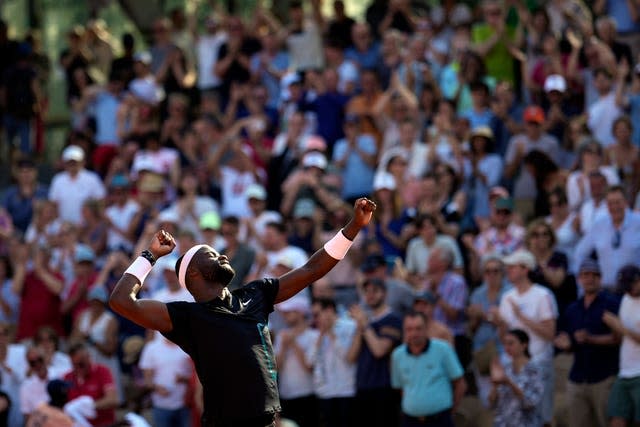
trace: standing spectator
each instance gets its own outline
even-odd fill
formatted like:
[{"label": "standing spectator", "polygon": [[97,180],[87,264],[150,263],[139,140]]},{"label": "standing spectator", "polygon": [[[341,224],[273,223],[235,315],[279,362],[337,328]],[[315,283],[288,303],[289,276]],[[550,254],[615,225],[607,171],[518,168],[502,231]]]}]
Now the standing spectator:
[{"label": "standing spectator", "polygon": [[484,60],[487,65],[488,76],[489,75],[500,81],[507,81],[511,83],[515,82],[513,59],[510,52],[510,47],[519,45],[520,34],[518,34],[518,29],[514,28],[507,23],[506,9],[499,0],[483,0],[481,4],[484,22],[475,25],[472,30],[473,48]]},{"label": "standing spectator", "polygon": [[[20,396],[19,389],[26,376],[28,369],[26,354],[26,347],[22,344],[11,344],[11,332],[8,324],[0,324],[0,390],[2,390],[4,402],[0,400],[0,416],[9,421],[9,426],[21,426],[23,422],[20,407]],[[1,406],[6,405],[3,411]]]},{"label": "standing spectator", "polygon": [[365,258],[360,267],[365,280],[377,280],[385,282],[386,292],[386,303],[395,314],[403,315],[410,311],[414,303],[414,294],[410,284],[398,277],[394,276],[384,256],[380,254],[371,254]]},{"label": "standing spectator", "polygon": [[[13,257],[2,255],[0,258],[0,323],[6,324],[10,325],[13,331],[15,331],[18,319],[20,307],[20,296],[16,291],[17,282],[24,280],[24,275],[25,271],[20,269],[21,263],[17,265],[18,269],[14,272],[14,262]],[[16,250],[14,257],[19,255]]]},{"label": "standing spectator", "polygon": [[[582,204],[579,211],[580,216],[579,221],[580,233],[583,235],[587,234],[592,228],[593,224],[609,215],[606,199],[607,191],[607,178],[599,171],[594,171],[589,174],[588,181],[588,185],[590,189],[591,197]],[[575,254],[575,245],[574,252]]]},{"label": "standing spectator", "polygon": [[14,227],[22,233],[25,233],[33,218],[34,202],[38,200],[46,199],[48,192],[46,186],[38,182],[38,174],[35,162],[30,157],[23,157],[17,161],[14,171],[15,185],[11,186],[5,190],[2,200],[1,206],[4,207],[11,217]]},{"label": "standing spectator", "polygon": [[[637,123],[640,116],[640,62],[631,68],[632,64],[627,64],[623,62],[618,67],[619,72],[616,84],[616,104],[621,108],[628,110],[632,123]],[[633,126],[632,141],[636,146],[640,146],[640,126]],[[629,86],[625,83],[631,73],[631,85]]]},{"label": "standing spectator", "polygon": [[420,426],[453,427],[452,413],[462,398],[466,389],[466,383],[463,376],[464,371],[452,347],[444,341],[428,338],[425,317],[420,313],[409,313],[404,317],[403,328],[404,344],[394,350],[391,357],[391,381],[393,387],[402,390],[402,427],[416,427]]},{"label": "standing spectator", "polygon": [[506,366],[502,366],[499,362],[493,363],[491,369],[491,378],[493,385],[489,398],[495,407],[494,426],[499,427],[519,426],[526,427],[540,427],[543,423],[542,415],[538,407],[542,397],[544,387],[540,370],[531,360],[528,348],[529,344],[529,338],[527,333],[520,329],[509,330],[504,339],[505,350],[510,359]]},{"label": "standing spectator", "polygon": [[4,125],[6,132],[7,142],[12,145],[15,137],[19,137],[19,148],[22,153],[26,154],[31,152],[31,134],[32,120],[38,111],[40,104],[41,92],[36,72],[30,62],[31,48],[28,44],[23,42],[19,45],[16,64],[7,69],[2,77],[4,88],[3,97],[6,110],[4,117]]},{"label": "standing spectator", "polygon": [[351,41],[352,29],[355,24],[355,20],[347,15],[345,12],[345,3],[341,0],[333,0],[333,19],[327,22],[326,35],[329,40],[336,40],[341,42],[344,49],[351,46]]},{"label": "standing spectator", "polygon": [[245,191],[245,196],[247,200],[250,211],[250,215],[242,220],[242,226],[241,239],[246,242],[257,250],[262,249],[262,240],[264,236],[266,225],[271,222],[282,222],[282,215],[277,210],[267,210],[267,190],[261,185],[256,183],[249,186]]},{"label": "standing spectator", "polygon": [[81,26],[77,26],[70,30],[67,34],[68,45],[67,49],[63,50],[60,56],[60,62],[65,72],[67,87],[67,102],[71,101],[72,97],[80,95],[80,90],[74,77],[77,73],[77,69],[85,72],[90,60],[91,54],[87,49],[82,40],[84,30]]},{"label": "standing spectator", "polygon": [[319,336],[319,331],[310,328],[307,317],[310,313],[310,306],[309,299],[303,295],[299,295],[277,305],[277,310],[282,314],[286,327],[278,333],[275,340],[274,349],[279,370],[279,390],[282,408],[281,417],[294,421],[301,427],[314,427],[318,425],[317,414],[317,402],[314,394],[313,377],[313,365],[310,359],[310,351],[315,345]]},{"label": "standing spectator", "polygon": [[597,100],[588,108],[587,115],[588,119],[587,124],[597,141],[604,147],[608,147],[615,143],[613,132],[613,125],[616,119],[623,113],[616,103],[613,82],[613,76],[604,68],[597,68],[594,72],[594,83],[598,96]]},{"label": "standing spectator", "polygon": [[500,256],[490,254],[485,256],[481,261],[482,279],[482,284],[472,292],[466,312],[469,319],[469,328],[472,334],[472,343],[473,359],[476,376],[476,382],[480,399],[487,407],[489,403],[488,398],[491,387],[490,378],[490,367],[493,358],[497,356],[502,347],[495,319],[495,315],[506,292],[511,289],[511,285],[506,282],[504,275],[504,265]]},{"label": "standing spectator", "polygon": [[235,271],[235,275],[228,286],[229,290],[234,290],[240,287],[246,282],[245,278],[249,273],[255,259],[256,252],[255,249],[244,241],[239,241],[240,220],[234,216],[226,216],[222,221],[220,232],[221,236],[224,240],[224,245],[222,246],[221,253],[227,256]]},{"label": "standing spectator", "polygon": [[41,349],[48,372],[49,379],[62,379],[68,372],[72,370],[72,365],[71,360],[68,355],[60,350],[60,338],[54,329],[48,326],[43,326],[37,330],[32,339],[34,345]]},{"label": "standing spectator", "polygon": [[358,305],[352,306],[350,310],[351,317],[356,320],[357,326],[356,335],[348,355],[351,361],[357,364],[356,377],[356,406],[358,415],[358,426],[383,427],[396,425],[398,417],[398,396],[391,386],[390,359],[392,350],[402,342],[402,320],[386,303],[386,287],[385,282],[379,279],[365,280],[361,287],[364,294],[365,308]]},{"label": "standing spectator", "polygon": [[289,28],[286,29],[286,41],[287,49],[290,55],[290,69],[297,71],[303,71],[313,69],[318,69],[324,67],[324,59],[322,53],[322,34],[324,30],[324,18],[321,11],[321,2],[318,0],[311,0],[312,13],[310,19],[306,19],[303,7],[303,2],[298,0],[290,1],[289,8],[289,17],[290,21]]},{"label": "standing spectator", "polygon": [[429,259],[431,253],[437,247],[445,247],[454,255],[453,268],[457,271],[462,271],[463,267],[463,259],[457,243],[452,237],[444,234],[439,230],[438,223],[435,217],[429,214],[420,214],[415,221],[415,228],[418,234],[408,242],[405,261],[408,274],[414,288],[419,288],[423,286],[429,275],[428,264],[424,261]]},{"label": "standing spectator", "polygon": [[187,394],[193,366],[189,357],[180,347],[163,337],[158,338],[148,342],[143,349],[140,359],[139,364],[144,373],[146,383],[151,392],[153,424],[158,427],[189,427],[191,419],[190,412],[186,404]]},{"label": "standing spectator", "polygon": [[515,223],[513,217],[514,204],[512,199],[508,197],[499,197],[490,205],[490,225],[477,236],[473,245],[474,251],[481,257],[488,254],[495,253],[499,255],[506,255],[522,247],[524,243],[524,239],[525,231],[523,227]]},{"label": "standing spectator", "polygon": [[118,405],[118,400],[117,391],[109,370],[107,367],[92,362],[87,348],[81,343],[75,343],[69,349],[69,354],[71,358],[73,366],[73,370],[64,377],[64,380],[70,383],[69,400],[72,400],[82,396],[90,397],[92,402],[91,406],[97,415],[90,420],[93,427],[105,427],[113,425],[115,421],[115,409]]},{"label": "standing spectator", "polygon": [[353,114],[348,114],[344,120],[344,130],[345,138],[338,140],[335,145],[333,152],[333,164],[340,169],[342,181],[342,198],[348,201],[354,201],[358,198],[371,193],[377,154],[376,142],[372,136],[362,133],[362,121],[365,119]]},{"label": "standing spectator", "polygon": [[550,211],[550,215],[544,219],[548,223],[555,234],[556,240],[556,249],[566,255],[569,259],[570,271],[574,271],[572,267],[574,249],[580,237],[580,220],[578,215],[569,209],[567,197],[565,192],[562,188],[557,187],[548,195],[548,203]]},{"label": "standing spectator", "polygon": [[584,291],[584,296],[569,306],[563,316],[562,330],[553,341],[559,350],[573,352],[574,356],[570,372],[567,393],[569,397],[570,417],[570,427],[607,426],[607,403],[610,390],[618,370],[618,349],[619,339],[603,320],[603,314],[608,312],[616,314],[619,308],[619,299],[601,288],[601,276],[599,264],[592,260],[585,260],[578,270],[579,283]]},{"label": "standing spectator", "polygon": [[566,254],[556,249],[557,238],[551,226],[543,218],[538,218],[530,223],[527,228],[526,243],[527,248],[534,256],[536,260],[536,266],[530,273],[530,278],[533,282],[546,287],[554,294],[559,314],[563,314],[568,305],[575,301],[577,297],[577,288],[575,278],[569,271],[569,261]]},{"label": "standing spectator", "polygon": [[467,347],[468,341],[466,334],[465,312],[468,296],[468,289],[464,277],[453,271],[454,253],[447,246],[436,246],[430,253],[427,261],[428,265],[428,279],[425,287],[432,292],[436,299],[436,306],[434,312],[434,319],[440,321],[450,329],[454,336],[455,348],[461,364],[466,367],[470,357]]},{"label": "standing spectator", "polygon": [[319,400],[320,418],[323,425],[335,427],[351,427],[354,423],[354,399],[356,391],[356,365],[349,360],[348,353],[356,337],[356,324],[351,319],[338,317],[335,302],[331,300],[316,300],[313,304],[312,309],[317,328],[320,333],[314,347],[313,360],[314,390]]},{"label": "standing spectator", "polygon": [[454,337],[448,326],[432,317],[438,300],[434,293],[428,290],[416,292],[413,301],[413,311],[423,314],[426,322],[426,326],[428,337],[431,339],[438,339],[448,342],[453,348],[455,345]]},{"label": "standing spectator", "polygon": [[289,64],[289,56],[287,52],[282,49],[280,40],[275,32],[271,30],[261,37],[262,46],[262,50],[254,54],[251,59],[251,71],[254,82],[258,82],[266,88],[268,95],[267,105],[273,108],[277,108],[280,104],[280,83],[288,68]]},{"label": "standing spectator", "polygon": [[557,164],[559,153],[559,145],[557,139],[543,131],[543,126],[545,119],[544,111],[539,106],[531,105],[524,110],[523,119],[525,125],[523,133],[513,136],[509,142],[505,156],[505,166],[504,177],[515,182],[513,193],[516,203],[520,205],[518,211],[526,217],[533,213],[534,203],[537,194],[534,178],[527,168],[522,167],[526,155],[534,150],[540,151],[547,155],[553,162]]},{"label": "standing spectator", "polygon": [[528,274],[536,268],[536,260],[534,255],[530,252],[523,249],[514,252],[503,259],[507,269],[507,278],[513,284],[514,288],[506,292],[502,298],[496,320],[503,332],[508,329],[521,329],[529,336],[530,342],[529,350],[532,361],[538,365],[544,386],[543,396],[538,405],[542,418],[543,423],[551,425],[553,411],[554,377],[553,356],[554,350],[553,343],[558,315],[557,307],[552,293],[546,288],[531,281]]},{"label": "standing spectator", "polygon": [[123,403],[123,393],[120,372],[120,365],[117,356],[119,331],[117,319],[114,314],[107,309],[106,305],[108,298],[107,292],[103,285],[97,283],[87,294],[88,308],[81,313],[77,318],[72,332],[70,341],[78,340],[86,343],[93,362],[103,365],[109,369],[112,375],[118,395],[119,401]]},{"label": "standing spectator", "polygon": [[614,289],[616,285],[616,275],[621,267],[627,264],[640,265],[640,241],[637,237],[640,232],[640,215],[630,210],[622,187],[618,186],[609,187],[606,198],[609,215],[598,220],[580,241],[576,249],[574,265],[579,265],[595,251],[602,273],[602,282],[604,287],[608,289]]},{"label": "standing spectator", "polygon": [[640,269],[634,265],[627,265],[621,269],[618,275],[618,285],[624,294],[617,317],[613,312],[606,311],[602,320],[608,325],[615,334],[622,337],[622,345],[620,349],[619,369],[618,376],[612,388],[609,396],[608,413],[613,427],[623,427],[631,423],[640,421],[640,411],[639,402],[635,397],[640,391],[640,366],[637,361],[640,353],[640,315]]},{"label": "standing spectator", "polygon": [[126,88],[134,77],[134,63],[135,39],[131,33],[123,33],[121,43],[123,49],[122,56],[114,59],[111,64],[110,74],[117,76],[123,81]]},{"label": "standing spectator", "polygon": [[[34,249],[32,268],[26,274],[23,282],[16,287],[16,291],[21,297],[21,307],[16,336],[17,341],[32,337],[39,328],[46,325],[52,327],[61,337],[66,335],[63,326],[63,317],[61,311],[61,304],[60,295],[63,289],[64,281],[62,274],[51,267],[50,260],[51,250],[46,247],[38,247]],[[29,260],[25,258],[20,260],[25,266]]]},{"label": "standing spectator", "polygon": [[61,312],[65,317],[65,330],[67,333],[71,332],[79,317],[89,306],[89,302],[87,296],[90,291],[94,288],[98,274],[95,264],[96,259],[95,254],[91,248],[83,244],[76,244],[74,250],[73,257],[74,267],[73,279],[63,294],[62,299]]},{"label": "standing spectator", "polygon": [[197,36],[196,44],[198,87],[201,93],[214,92],[222,83],[221,79],[217,76],[214,70],[218,59],[220,47],[227,41],[227,34],[220,24],[221,17],[212,14],[205,19],[205,33]]},{"label": "standing spectator", "polygon": [[616,171],[627,193],[628,197],[630,201],[637,190],[638,169],[638,163],[640,156],[640,148],[633,144],[632,137],[634,126],[629,116],[625,115],[617,118],[613,124],[613,135],[615,139],[615,143],[608,147],[604,153],[607,163],[611,165]]},{"label": "standing spectator", "polygon": [[[351,32],[350,37],[351,47],[347,47],[345,54],[346,58],[354,61],[362,73],[367,70],[374,70],[379,64],[381,60],[380,48],[379,44],[373,39],[369,25],[365,22],[356,22],[351,28]],[[365,86],[362,80],[365,75],[361,74],[361,87]]]},{"label": "standing spectator", "polygon": [[617,185],[619,182],[619,177],[613,167],[605,164],[602,146],[596,141],[592,139],[588,139],[580,144],[578,148],[578,167],[569,176],[567,180],[566,189],[569,203],[569,207],[573,210],[579,210],[583,204],[591,198],[590,174],[594,172],[600,172],[606,179],[605,185]]},{"label": "standing spectator", "polygon": [[49,381],[47,366],[45,360],[44,355],[41,349],[37,347],[30,347],[26,353],[26,360],[29,368],[27,377],[20,386],[20,410],[27,422],[32,412],[40,405],[49,401],[49,397],[47,393],[47,385]]},{"label": "standing spectator", "polygon": [[107,236],[107,250],[112,251],[118,249],[124,249],[129,251],[133,249],[133,234],[131,230],[131,224],[134,217],[140,208],[137,202],[130,195],[131,187],[129,179],[124,174],[118,174],[113,176],[109,182],[108,189],[109,204],[105,211],[105,219],[109,225]]},{"label": "standing spectator", "polygon": [[64,149],[61,158],[64,163],[64,171],[59,172],[53,177],[49,192],[49,199],[57,203],[60,217],[63,221],[68,221],[74,224],[80,224],[82,217],[81,215],[82,205],[84,201],[91,198],[99,200],[103,199],[106,195],[106,191],[102,182],[97,174],[84,168],[85,156],[85,152],[81,147],[74,145],[70,145]]}]

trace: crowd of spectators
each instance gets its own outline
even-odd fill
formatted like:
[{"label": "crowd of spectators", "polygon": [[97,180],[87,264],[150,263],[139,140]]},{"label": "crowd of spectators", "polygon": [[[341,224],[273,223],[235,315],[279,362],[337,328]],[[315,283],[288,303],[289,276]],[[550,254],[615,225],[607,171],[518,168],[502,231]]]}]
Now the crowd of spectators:
[{"label": "crowd of spectators", "polygon": [[[228,256],[236,272],[232,290],[257,277],[277,277],[300,265],[345,223],[355,199],[366,195],[378,204],[371,225],[359,235],[347,257],[319,282],[277,307],[269,320],[277,357],[283,426],[482,426],[478,413],[485,411],[497,426],[623,426],[640,418],[640,138],[640,4],[634,0],[452,1],[416,10],[408,0],[372,1],[361,20],[347,16],[343,1],[332,1],[333,14],[323,15],[321,0],[291,1],[284,17],[258,6],[249,21],[218,11],[201,23],[178,8],[154,21],[148,49],[140,49],[130,34],[123,35],[119,53],[105,24],[99,20],[71,29],[57,65],[64,70],[70,119],[67,142],[53,165],[57,173],[46,183],[38,175],[45,138],[47,59],[34,38],[10,40],[6,23],[0,23],[0,62],[3,126],[2,156],[14,179],[0,200],[0,425],[146,425],[143,416],[155,426],[198,426],[202,393],[190,360],[178,346],[110,312],[107,299],[119,277],[160,228],[172,233],[178,244],[175,253],[160,259],[144,283],[143,296],[168,302],[194,299],[178,282],[174,268],[178,256],[197,243],[208,243]],[[562,418],[558,401],[572,409]],[[557,369],[563,357],[571,369]]]}]

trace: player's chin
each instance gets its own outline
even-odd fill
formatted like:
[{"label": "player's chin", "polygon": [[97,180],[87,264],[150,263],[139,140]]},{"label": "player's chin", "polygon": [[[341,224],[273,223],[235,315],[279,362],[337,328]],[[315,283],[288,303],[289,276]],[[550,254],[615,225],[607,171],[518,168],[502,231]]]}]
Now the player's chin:
[{"label": "player's chin", "polygon": [[221,277],[221,282],[223,283],[227,283],[227,287],[235,276],[236,272],[235,271],[231,265],[227,263],[228,264],[222,264],[218,273]]}]

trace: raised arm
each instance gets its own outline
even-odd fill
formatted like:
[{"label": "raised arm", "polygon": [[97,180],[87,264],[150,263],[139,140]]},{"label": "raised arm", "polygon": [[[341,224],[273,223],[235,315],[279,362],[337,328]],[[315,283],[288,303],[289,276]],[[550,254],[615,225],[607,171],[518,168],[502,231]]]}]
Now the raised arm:
[{"label": "raised arm", "polygon": [[[144,280],[151,269],[151,263],[147,258],[139,256],[125,272],[119,281],[110,297],[109,304],[112,310],[126,318],[143,327],[164,332],[172,331],[172,323],[166,306],[163,302],[147,299],[138,299],[137,295],[141,288]],[[148,250],[156,260],[161,257],[170,253],[176,246],[174,238],[162,229],[156,233],[151,241]]]},{"label": "raised arm", "polygon": [[309,285],[322,277],[332,269],[345,255],[356,236],[361,229],[369,224],[376,204],[367,198],[359,198],[354,205],[354,215],[342,230],[313,255],[302,267],[295,269],[279,278],[279,290],[274,303],[281,302],[291,297]]}]

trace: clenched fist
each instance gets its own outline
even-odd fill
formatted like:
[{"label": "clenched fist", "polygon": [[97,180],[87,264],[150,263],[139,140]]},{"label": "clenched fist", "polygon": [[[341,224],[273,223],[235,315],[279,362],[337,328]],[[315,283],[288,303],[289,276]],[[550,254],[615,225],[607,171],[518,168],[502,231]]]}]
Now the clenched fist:
[{"label": "clenched fist", "polygon": [[154,256],[157,259],[172,252],[176,245],[175,240],[171,234],[163,230],[159,230],[154,236],[151,241],[149,246],[149,250]]}]

